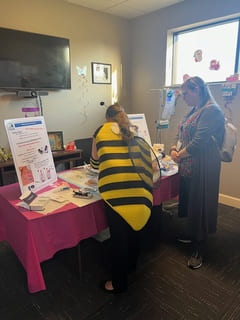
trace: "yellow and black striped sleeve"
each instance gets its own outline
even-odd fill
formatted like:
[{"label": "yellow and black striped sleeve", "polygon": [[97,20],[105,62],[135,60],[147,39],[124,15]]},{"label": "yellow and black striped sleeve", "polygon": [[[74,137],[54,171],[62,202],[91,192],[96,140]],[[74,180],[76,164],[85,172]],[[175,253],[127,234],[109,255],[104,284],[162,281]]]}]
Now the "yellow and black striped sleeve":
[{"label": "yellow and black striped sleeve", "polygon": [[92,168],[98,170],[99,168],[99,160],[96,160],[91,157],[90,158],[90,164]]}]

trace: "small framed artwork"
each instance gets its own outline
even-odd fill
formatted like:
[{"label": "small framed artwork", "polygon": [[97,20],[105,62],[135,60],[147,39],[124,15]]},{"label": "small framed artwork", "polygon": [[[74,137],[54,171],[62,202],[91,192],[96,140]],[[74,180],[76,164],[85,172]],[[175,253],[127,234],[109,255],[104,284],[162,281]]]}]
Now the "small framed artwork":
[{"label": "small framed artwork", "polygon": [[92,62],[92,83],[97,84],[111,84],[112,76],[112,65],[110,64],[100,63],[96,62]]},{"label": "small framed artwork", "polygon": [[51,149],[52,152],[57,151],[62,151],[64,150],[63,137],[63,132],[61,131],[55,131],[53,132],[48,132],[48,136]]}]

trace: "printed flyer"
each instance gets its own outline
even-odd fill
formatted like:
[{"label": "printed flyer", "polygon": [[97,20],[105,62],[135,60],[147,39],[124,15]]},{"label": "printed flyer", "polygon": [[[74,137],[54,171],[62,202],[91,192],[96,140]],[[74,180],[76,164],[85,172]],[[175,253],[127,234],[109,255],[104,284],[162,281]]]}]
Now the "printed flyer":
[{"label": "printed flyer", "polygon": [[152,146],[150,135],[148,129],[147,122],[146,124],[146,119],[144,114],[128,114],[128,117],[131,123],[135,126],[136,126],[136,135],[140,136],[140,137],[145,139],[151,147],[151,144]]},{"label": "printed flyer", "polygon": [[9,142],[18,179],[22,194],[27,191],[31,191],[35,192],[53,183],[57,180],[57,176],[51,150],[44,119],[41,115],[36,117],[32,117],[13,119],[4,120],[6,130]]}]

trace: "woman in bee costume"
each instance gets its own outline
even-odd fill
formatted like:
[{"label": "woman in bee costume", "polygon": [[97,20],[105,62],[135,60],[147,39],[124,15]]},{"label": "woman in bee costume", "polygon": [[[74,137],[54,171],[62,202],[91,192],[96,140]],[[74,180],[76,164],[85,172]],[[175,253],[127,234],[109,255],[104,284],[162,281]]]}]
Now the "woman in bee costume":
[{"label": "woman in bee costume", "polygon": [[128,272],[135,271],[139,252],[139,232],[145,225],[150,217],[153,200],[152,191],[152,178],[153,174],[150,148],[146,142],[142,139],[136,139],[132,131],[130,122],[126,114],[119,104],[109,106],[106,112],[106,123],[96,130],[93,140],[91,163],[92,166],[99,169],[99,176],[98,183],[99,191],[106,205],[106,211],[111,237],[111,247],[112,279],[101,282],[101,287],[104,291],[112,293],[119,293],[127,291],[127,278]]}]

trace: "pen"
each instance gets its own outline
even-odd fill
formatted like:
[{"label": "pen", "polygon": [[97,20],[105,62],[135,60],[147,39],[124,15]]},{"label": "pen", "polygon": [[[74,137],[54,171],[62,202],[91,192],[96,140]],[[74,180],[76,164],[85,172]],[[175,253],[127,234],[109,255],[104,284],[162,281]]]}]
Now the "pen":
[{"label": "pen", "polygon": [[66,191],[64,190],[68,190],[71,188],[69,186],[65,186],[63,187],[57,188],[52,191],[56,193],[57,192]]},{"label": "pen", "polygon": [[71,188],[68,186],[64,186],[66,187],[62,187],[58,190],[60,191],[69,190]]}]

